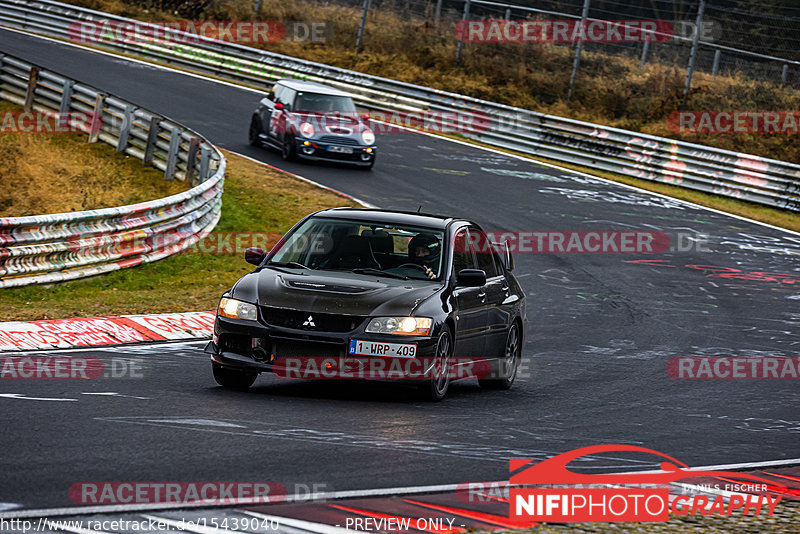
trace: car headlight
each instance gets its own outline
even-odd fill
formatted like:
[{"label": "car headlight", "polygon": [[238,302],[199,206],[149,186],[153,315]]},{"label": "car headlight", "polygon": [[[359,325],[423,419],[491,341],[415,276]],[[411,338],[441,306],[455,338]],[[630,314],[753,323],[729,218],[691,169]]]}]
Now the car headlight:
[{"label": "car headlight", "polygon": [[379,317],[370,319],[369,323],[366,329],[366,333],[374,333],[403,335],[426,336],[430,335],[432,323],[432,319],[428,317]]},{"label": "car headlight", "polygon": [[313,136],[315,132],[313,125],[309,123],[305,122],[300,125],[300,132],[303,137],[309,138]]},{"label": "car headlight", "polygon": [[230,318],[248,320],[257,320],[257,310],[255,305],[230,298],[222,298],[219,304],[218,315]]},{"label": "car headlight", "polygon": [[362,132],[362,140],[365,144],[370,145],[374,144],[375,140],[375,136],[374,134],[371,130],[367,129]]}]

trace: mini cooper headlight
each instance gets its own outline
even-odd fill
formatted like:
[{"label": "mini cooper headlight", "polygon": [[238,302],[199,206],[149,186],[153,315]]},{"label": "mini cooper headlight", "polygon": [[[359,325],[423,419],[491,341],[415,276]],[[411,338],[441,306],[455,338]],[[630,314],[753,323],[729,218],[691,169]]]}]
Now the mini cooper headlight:
[{"label": "mini cooper headlight", "polygon": [[255,305],[230,298],[222,298],[219,305],[218,311],[218,315],[230,318],[248,320],[257,320],[257,311]]},{"label": "mini cooper headlight", "polygon": [[370,319],[369,323],[366,329],[366,333],[374,333],[403,335],[426,336],[430,335],[432,323],[432,319],[428,317],[379,317]]},{"label": "mini cooper headlight", "polygon": [[307,122],[305,122],[300,125],[300,132],[303,137],[309,138],[313,136],[315,132],[313,125]]},{"label": "mini cooper headlight", "polygon": [[373,132],[369,129],[365,129],[362,133],[362,140],[365,144],[370,145],[374,144],[375,140],[375,136]]}]

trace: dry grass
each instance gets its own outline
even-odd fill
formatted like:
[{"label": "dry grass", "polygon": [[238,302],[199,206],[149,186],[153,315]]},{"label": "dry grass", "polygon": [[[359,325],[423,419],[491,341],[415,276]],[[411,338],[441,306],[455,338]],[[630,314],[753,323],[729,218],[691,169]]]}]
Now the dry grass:
[{"label": "dry grass", "polygon": [[[126,205],[176,194],[189,188],[184,182],[164,180],[163,173],[133,158],[115,153],[113,148],[103,143],[88,144],[86,134],[21,134],[0,134],[0,184],[0,216],[21,216],[78,211]],[[22,109],[7,103],[1,103],[0,111]]]},{"label": "dry grass", "polygon": [[[221,295],[241,276],[253,268],[244,261],[242,251],[237,253],[217,254],[184,253],[155,263],[115,272],[98,277],[46,286],[32,286],[0,290],[0,320],[30,320],[90,316],[209,310],[214,310]],[[227,152],[228,163],[223,199],[222,217],[214,232],[269,233],[274,243],[275,234],[283,234],[296,222],[310,212],[323,208],[358,205],[349,199]]]}]

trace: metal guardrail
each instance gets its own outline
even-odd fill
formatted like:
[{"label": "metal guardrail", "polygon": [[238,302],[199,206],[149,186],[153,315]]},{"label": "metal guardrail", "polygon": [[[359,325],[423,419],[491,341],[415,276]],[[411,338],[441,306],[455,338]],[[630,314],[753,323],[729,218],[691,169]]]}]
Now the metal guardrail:
[{"label": "metal guardrail", "polygon": [[[115,40],[95,43],[99,46],[258,86],[264,86],[284,77],[301,78],[328,84],[350,92],[361,106],[369,110],[436,111],[479,113],[491,120],[487,129],[463,135],[491,145],[557,161],[763,204],[800,213],[800,165],[721,149],[548,115],[461,95],[360,73],[239,45],[192,36],[192,43],[178,31],[172,31],[175,38],[168,41],[154,42]],[[69,29],[82,21],[111,21],[143,24],[134,20],[47,0],[0,0],[0,24],[66,39],[71,37]]]},{"label": "metal guardrail", "polygon": [[219,219],[226,161],[223,155],[200,135],[179,124],[140,108],[131,103],[0,52],[0,98],[24,106],[26,112],[57,113],[56,120],[66,120],[79,114],[92,118],[87,122],[71,122],[72,128],[89,134],[89,142],[100,140],[163,171],[166,179],[185,180],[195,186],[185,192],[156,200],[126,206],[59,214],[0,218],[0,288],[55,282],[96,275],[161,259],[191,246],[213,229]]}]

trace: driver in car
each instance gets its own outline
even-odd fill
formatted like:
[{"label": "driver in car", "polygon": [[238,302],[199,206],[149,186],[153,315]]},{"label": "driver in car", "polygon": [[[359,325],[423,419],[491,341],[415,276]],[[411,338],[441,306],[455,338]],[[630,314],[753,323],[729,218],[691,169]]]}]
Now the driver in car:
[{"label": "driver in car", "polygon": [[441,244],[435,236],[422,233],[417,235],[409,241],[408,249],[409,259],[412,263],[419,265],[423,268],[427,276],[431,279],[436,279],[441,250]]}]

